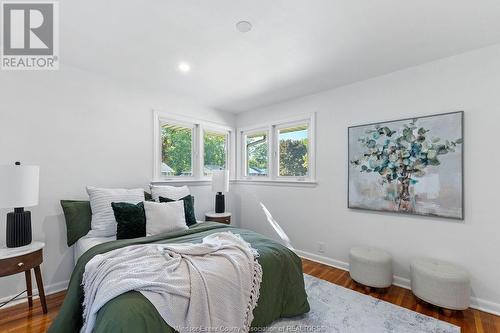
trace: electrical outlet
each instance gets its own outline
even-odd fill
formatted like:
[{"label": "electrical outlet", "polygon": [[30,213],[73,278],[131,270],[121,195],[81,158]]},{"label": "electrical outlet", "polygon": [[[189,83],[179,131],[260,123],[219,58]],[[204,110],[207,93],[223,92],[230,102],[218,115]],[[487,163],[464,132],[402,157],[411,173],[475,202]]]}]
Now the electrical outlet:
[{"label": "electrical outlet", "polygon": [[323,242],[318,242],[318,252],[321,253],[325,253],[325,243]]}]

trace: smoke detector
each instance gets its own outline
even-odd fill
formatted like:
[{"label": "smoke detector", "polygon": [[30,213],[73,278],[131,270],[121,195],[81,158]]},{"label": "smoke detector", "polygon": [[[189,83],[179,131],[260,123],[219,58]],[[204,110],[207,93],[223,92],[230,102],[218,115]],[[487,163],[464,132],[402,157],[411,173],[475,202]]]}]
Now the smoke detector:
[{"label": "smoke detector", "polygon": [[250,22],[246,21],[239,21],[236,25],[237,30],[243,33],[247,33],[248,32],[252,29],[252,25]]}]

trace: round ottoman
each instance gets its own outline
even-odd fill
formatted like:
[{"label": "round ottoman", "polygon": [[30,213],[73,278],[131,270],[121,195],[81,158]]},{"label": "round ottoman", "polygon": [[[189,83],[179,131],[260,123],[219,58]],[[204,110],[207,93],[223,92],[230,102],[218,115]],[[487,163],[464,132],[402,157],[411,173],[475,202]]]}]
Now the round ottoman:
[{"label": "round ottoman", "polygon": [[415,296],[426,302],[446,309],[455,310],[463,310],[469,308],[470,298],[470,280],[468,272],[459,266],[451,263],[439,260],[427,258],[420,258],[412,261],[411,266],[411,288]]},{"label": "round ottoman", "polygon": [[355,281],[368,287],[381,288],[386,288],[391,286],[393,280],[392,263],[392,259],[390,254],[384,250],[368,247],[353,247],[350,251],[350,266],[349,270],[351,278]]}]

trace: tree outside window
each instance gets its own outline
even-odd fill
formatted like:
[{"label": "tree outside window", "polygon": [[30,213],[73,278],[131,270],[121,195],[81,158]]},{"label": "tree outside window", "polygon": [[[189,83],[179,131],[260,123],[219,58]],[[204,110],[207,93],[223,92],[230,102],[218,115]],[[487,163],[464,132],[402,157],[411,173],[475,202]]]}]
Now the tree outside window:
[{"label": "tree outside window", "polygon": [[224,170],[226,167],[227,136],[225,133],[221,133],[209,131],[204,131],[204,175],[206,176],[211,175],[213,170]]},{"label": "tree outside window", "polygon": [[248,135],[246,135],[245,143],[246,145],[246,176],[268,176],[268,137],[266,132],[261,132]]},{"label": "tree outside window", "polygon": [[171,124],[166,124],[161,127],[162,155],[162,159],[161,174],[167,176],[192,176],[192,144],[193,132],[192,128],[184,127]]},{"label": "tree outside window", "polygon": [[307,124],[303,124],[295,126],[284,128],[278,130],[279,156],[279,176],[296,176],[300,177],[308,175],[308,148],[309,144],[308,139],[308,128]]}]

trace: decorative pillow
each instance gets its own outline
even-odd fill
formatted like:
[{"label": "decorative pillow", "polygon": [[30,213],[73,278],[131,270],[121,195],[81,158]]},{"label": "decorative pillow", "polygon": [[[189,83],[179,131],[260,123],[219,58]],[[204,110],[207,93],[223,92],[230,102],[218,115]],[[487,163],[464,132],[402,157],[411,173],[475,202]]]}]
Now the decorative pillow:
[{"label": "decorative pillow", "polygon": [[155,235],[161,233],[188,229],[185,219],[184,210],[184,206],[182,201],[177,201],[165,203],[159,203],[144,201],[144,207],[146,218],[146,233],[149,235]]},{"label": "decorative pillow", "polygon": [[176,186],[164,186],[150,185],[151,190],[151,194],[154,201],[159,202],[159,197],[161,196],[166,198],[170,198],[174,200],[178,200],[190,194],[189,188],[186,186],[174,187]]},{"label": "decorative pillow", "polygon": [[190,195],[188,195],[184,197],[177,200],[172,199],[161,196],[159,197],[159,201],[162,202],[169,202],[180,201],[182,200],[184,205],[185,219],[187,226],[189,226],[193,225],[197,223],[195,215],[194,206],[194,197]]},{"label": "decorative pillow", "polygon": [[113,202],[111,205],[114,212],[114,215],[117,222],[117,234],[116,232],[117,239],[128,239],[142,237],[146,237],[146,219],[143,201],[137,204],[123,203],[124,202],[118,203]]},{"label": "decorative pillow", "polygon": [[87,191],[89,195],[92,214],[91,228],[89,235],[96,237],[108,237],[116,234],[116,222],[113,210],[111,206],[111,202],[122,202],[135,204],[144,201],[144,191],[142,188],[134,189],[107,189],[103,188],[87,187]]},{"label": "decorative pillow", "polygon": [[67,245],[70,246],[77,242],[79,239],[87,234],[91,228],[91,220],[92,214],[90,205],[90,201],[62,200],[60,202],[64,213],[66,222],[67,240]]},{"label": "decorative pillow", "polygon": [[155,201],[152,198],[152,197],[151,193],[149,193],[145,191],[144,192],[145,201]]}]

